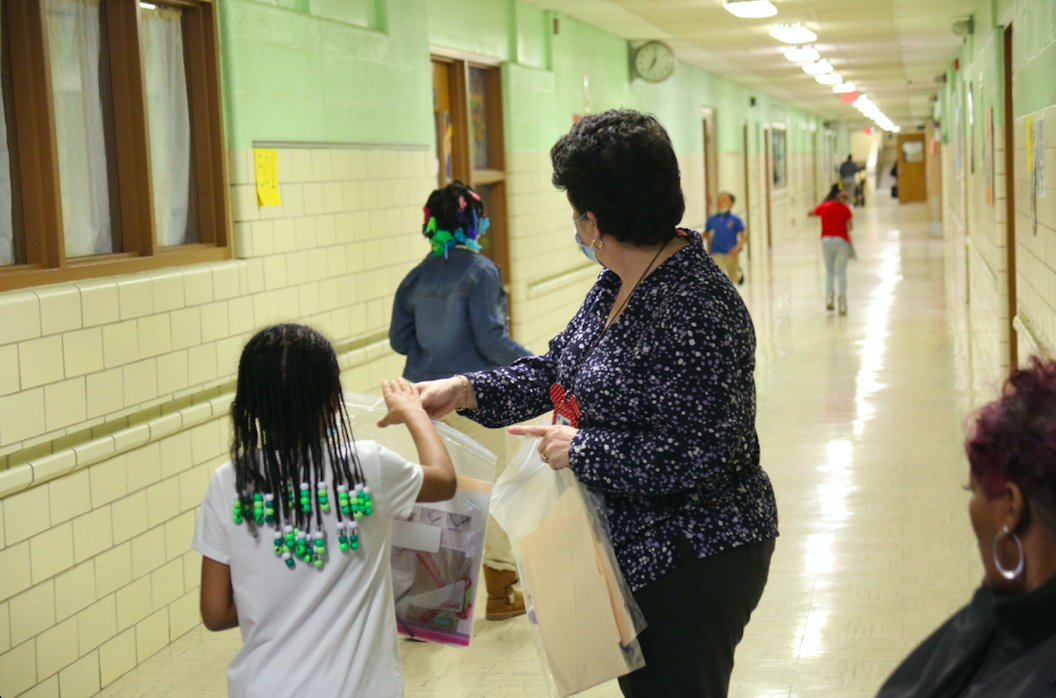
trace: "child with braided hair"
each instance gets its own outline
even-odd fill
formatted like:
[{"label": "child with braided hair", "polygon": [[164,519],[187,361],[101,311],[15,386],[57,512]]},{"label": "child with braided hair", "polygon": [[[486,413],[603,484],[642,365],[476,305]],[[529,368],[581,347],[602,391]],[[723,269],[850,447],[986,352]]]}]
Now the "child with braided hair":
[{"label": "child with braided hair", "polygon": [[233,696],[349,695],[394,698],[403,697],[390,565],[391,519],[409,516],[414,503],[450,500],[456,489],[454,469],[440,437],[422,406],[416,387],[401,380],[383,383],[388,413],[379,426],[404,424],[412,434],[421,465],[411,463],[371,441],[354,441],[343,402],[338,361],[330,342],[306,326],[287,324],[263,329],[246,344],[239,366],[236,396],[231,408],[233,431],[231,460],[215,471],[199,512],[193,546],[203,557],[200,597],[203,622],[212,631],[240,627],[244,644],[228,668],[228,693]]},{"label": "child with braided hair", "polygon": [[[489,220],[479,194],[458,180],[432,192],[424,208],[423,235],[430,241],[431,253],[404,278],[395,295],[389,338],[393,350],[407,357],[403,377],[414,382],[448,378],[455,375],[507,366],[532,353],[509,336],[507,299],[498,265],[480,254],[479,238],[488,230]],[[488,594],[486,619],[504,620],[526,613],[523,595],[512,587],[518,578],[510,540],[494,518],[489,518],[484,550],[484,576]],[[520,441],[502,429],[487,429],[454,413],[444,417],[444,421],[477,441],[497,457],[497,477],[517,450]]]}]

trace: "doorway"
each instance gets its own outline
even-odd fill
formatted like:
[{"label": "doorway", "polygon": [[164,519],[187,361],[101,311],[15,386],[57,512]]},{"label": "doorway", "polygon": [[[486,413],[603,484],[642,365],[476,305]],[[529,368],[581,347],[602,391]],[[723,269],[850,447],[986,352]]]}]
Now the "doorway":
[{"label": "doorway", "polygon": [[751,260],[752,250],[751,244],[753,224],[752,211],[750,151],[749,146],[749,127],[746,120],[743,125],[743,147],[742,151],[743,159],[743,181],[745,224],[746,246],[749,260]]},{"label": "doorway", "polygon": [[717,142],[715,121],[716,117],[714,108],[703,107],[702,111],[703,123],[703,148],[705,211],[705,218],[709,217],[715,213],[719,186],[717,155]]},{"label": "doorway", "polygon": [[927,197],[927,182],[925,158],[925,134],[899,134],[898,139],[898,187],[899,203],[926,201]]},{"label": "doorway", "polygon": [[443,187],[455,179],[470,185],[480,196],[490,221],[488,232],[478,241],[482,247],[481,253],[499,265],[507,294],[510,290],[509,248],[505,151],[503,127],[503,106],[501,71],[498,62],[490,66],[452,51],[452,54],[432,55],[433,107],[436,146],[438,187]]},{"label": "doorway", "polygon": [[1011,371],[1015,371],[1019,364],[1018,345],[1018,332],[1015,326],[1015,319],[1018,313],[1016,253],[1014,151],[1013,68],[1013,28],[1010,23],[1004,32],[1004,58],[1003,63],[1004,81],[1004,127],[1003,131],[1004,179],[1006,239],[1006,281],[1007,286],[1009,366]]},{"label": "doorway", "polygon": [[765,184],[765,206],[767,247],[772,249],[772,222],[771,199],[772,177],[773,167],[771,151],[771,133],[769,127],[763,129],[764,143],[764,156],[763,161],[765,165],[763,176],[763,180]]}]

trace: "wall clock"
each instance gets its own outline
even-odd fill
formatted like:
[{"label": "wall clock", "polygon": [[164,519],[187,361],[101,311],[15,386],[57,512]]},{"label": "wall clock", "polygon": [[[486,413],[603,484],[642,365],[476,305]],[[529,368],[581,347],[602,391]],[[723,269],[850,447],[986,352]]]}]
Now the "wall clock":
[{"label": "wall clock", "polygon": [[675,54],[672,48],[663,42],[656,40],[651,40],[639,46],[631,48],[631,69],[632,77],[638,77],[647,81],[656,83],[664,81],[673,74],[676,64]]}]

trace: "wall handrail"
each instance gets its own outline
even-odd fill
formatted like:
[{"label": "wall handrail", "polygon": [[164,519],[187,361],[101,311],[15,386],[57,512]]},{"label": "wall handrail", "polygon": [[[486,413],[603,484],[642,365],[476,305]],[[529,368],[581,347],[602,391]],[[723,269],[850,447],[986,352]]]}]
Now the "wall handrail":
[{"label": "wall handrail", "polygon": [[[11,495],[34,487],[201,424],[228,416],[235,394],[233,384],[228,384],[231,389],[219,395],[101,437],[77,444],[13,467],[0,471],[0,500]],[[377,333],[345,345],[344,350],[338,357],[339,367],[344,371],[366,363],[380,357],[388,349],[388,337],[385,333]]]},{"label": "wall handrail", "polygon": [[965,244],[968,249],[975,253],[982,265],[985,272],[995,286],[997,285],[997,276],[987,259],[982,255],[981,251],[970,236],[965,236]]},{"label": "wall handrail", "polygon": [[430,144],[397,144],[375,143],[343,142],[286,141],[253,141],[253,148],[294,149],[351,149],[374,150],[402,150],[427,151],[431,149]]}]

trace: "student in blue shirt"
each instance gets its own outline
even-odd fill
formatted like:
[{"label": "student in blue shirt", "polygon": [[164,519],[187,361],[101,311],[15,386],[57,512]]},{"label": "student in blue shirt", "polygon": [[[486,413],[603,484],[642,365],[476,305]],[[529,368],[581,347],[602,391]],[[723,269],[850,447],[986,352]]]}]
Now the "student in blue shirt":
[{"label": "student in blue shirt", "polygon": [[739,254],[746,241],[744,224],[740,218],[731,212],[735,199],[734,195],[728,192],[720,192],[717,198],[718,212],[708,218],[704,231],[708,241],[708,250],[711,256],[732,282],[738,283],[742,280],[739,264]]}]

